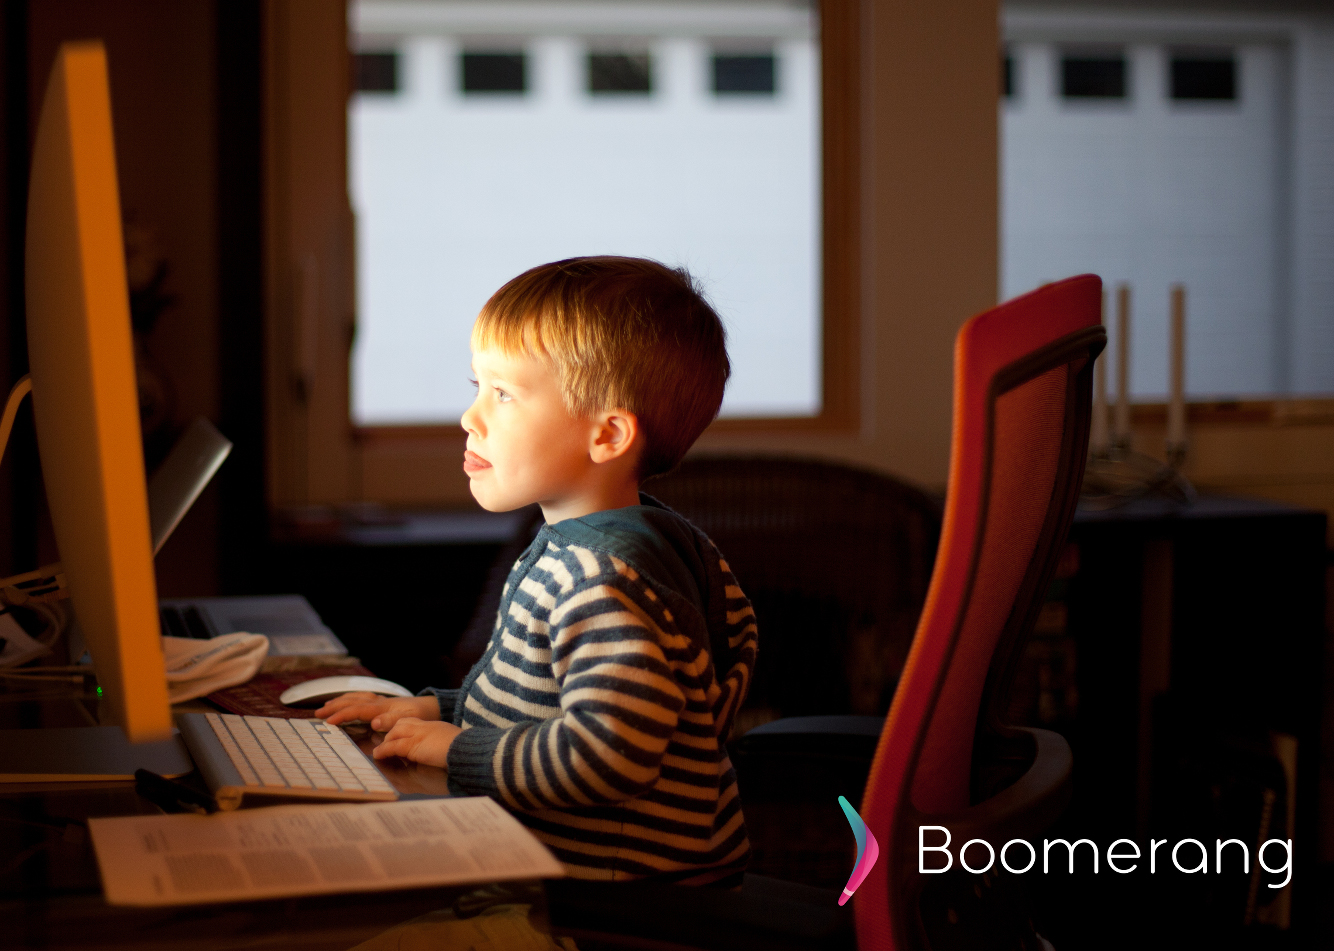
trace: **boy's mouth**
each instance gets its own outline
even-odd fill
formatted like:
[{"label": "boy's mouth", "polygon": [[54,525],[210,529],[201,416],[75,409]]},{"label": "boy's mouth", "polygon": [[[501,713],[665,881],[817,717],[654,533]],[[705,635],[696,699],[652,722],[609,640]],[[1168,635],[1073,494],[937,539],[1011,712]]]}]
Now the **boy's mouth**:
[{"label": "boy's mouth", "polygon": [[467,449],[464,454],[463,470],[468,474],[472,474],[487,469],[491,468],[491,464],[481,456]]}]

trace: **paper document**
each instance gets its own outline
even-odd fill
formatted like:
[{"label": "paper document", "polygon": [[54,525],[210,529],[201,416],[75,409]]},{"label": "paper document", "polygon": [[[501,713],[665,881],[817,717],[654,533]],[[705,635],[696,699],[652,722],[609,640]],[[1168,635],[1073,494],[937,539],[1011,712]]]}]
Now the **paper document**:
[{"label": "paper document", "polygon": [[470,797],[368,804],[321,804],[276,806],[209,815],[167,815],[89,819],[89,825],[107,901],[110,905],[160,906],[450,885],[492,881],[562,877],[563,867],[541,843],[512,816],[488,797]]}]

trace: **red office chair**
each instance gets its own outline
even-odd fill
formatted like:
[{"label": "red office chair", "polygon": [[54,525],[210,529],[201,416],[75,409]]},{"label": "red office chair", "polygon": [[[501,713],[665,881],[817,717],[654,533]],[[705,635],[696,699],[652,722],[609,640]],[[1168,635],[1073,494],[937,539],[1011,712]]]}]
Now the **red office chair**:
[{"label": "red office chair", "polygon": [[[1005,728],[997,717],[1018,646],[1033,628],[1075,512],[1087,452],[1093,360],[1106,344],[1100,321],[1101,280],[1088,274],[1046,286],[973,318],[958,334],[955,356],[955,408],[948,492],[940,548],[921,621],[875,755],[861,812],[880,845],[882,858],[863,882],[854,899],[860,951],[899,951],[930,946],[947,924],[925,920],[918,902],[925,882],[917,870],[918,826],[924,823],[949,827],[955,849],[974,837],[988,840],[998,850],[1009,838],[1037,836],[1068,801],[1071,758],[1065,739],[1048,731]],[[1032,764],[1016,781],[990,796],[985,772],[974,767],[1028,746]],[[972,864],[979,864],[984,851],[979,845]]]},{"label": "red office chair", "polygon": [[[879,730],[879,738],[861,810],[881,854],[855,896],[856,945],[862,951],[978,946],[950,929],[957,924],[938,901],[923,914],[924,877],[916,872],[917,826],[946,826],[955,849],[974,837],[1002,843],[1039,834],[1068,801],[1071,755],[1063,737],[1045,731],[1007,728],[998,720],[1015,659],[1040,610],[1073,516],[1087,452],[1093,360],[1106,343],[1100,319],[1101,281],[1091,274],[1052,284],[979,315],[962,328],[955,346],[955,407],[949,482],[941,540],[923,613],[887,719],[859,717],[804,717],[764,724],[740,739],[755,752],[810,748],[812,735],[847,738]],[[548,889],[557,933],[569,933],[597,948],[837,948],[851,945],[846,922],[835,913],[836,894],[750,874],[739,893],[710,893],[667,886],[554,884]],[[835,809],[834,796],[812,807]]]}]

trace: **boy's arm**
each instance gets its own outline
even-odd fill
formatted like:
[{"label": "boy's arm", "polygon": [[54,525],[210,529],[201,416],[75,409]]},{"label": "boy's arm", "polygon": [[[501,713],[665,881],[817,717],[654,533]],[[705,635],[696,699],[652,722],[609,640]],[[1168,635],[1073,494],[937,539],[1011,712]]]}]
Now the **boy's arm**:
[{"label": "boy's arm", "polygon": [[470,727],[455,737],[448,753],[449,778],[469,793],[486,794],[519,811],[600,804],[631,799],[643,793],[657,781],[663,757],[686,700],[664,655],[663,645],[671,640],[652,615],[662,612],[641,580],[620,579],[577,587],[561,597],[551,615],[552,668],[560,690],[561,715],[543,721],[522,723],[509,728]]}]

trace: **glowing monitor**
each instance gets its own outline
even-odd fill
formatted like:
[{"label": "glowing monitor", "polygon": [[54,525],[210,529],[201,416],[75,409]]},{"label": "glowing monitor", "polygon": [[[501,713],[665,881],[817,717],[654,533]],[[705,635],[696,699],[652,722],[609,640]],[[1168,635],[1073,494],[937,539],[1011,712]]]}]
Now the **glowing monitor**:
[{"label": "glowing monitor", "polygon": [[65,43],[58,52],[43,103],[34,146],[28,203],[25,280],[32,397],[42,468],[61,561],[77,618],[95,663],[108,721],[121,726],[131,743],[167,738],[172,729],[160,637],[141,439],[105,50],[99,42]]}]

